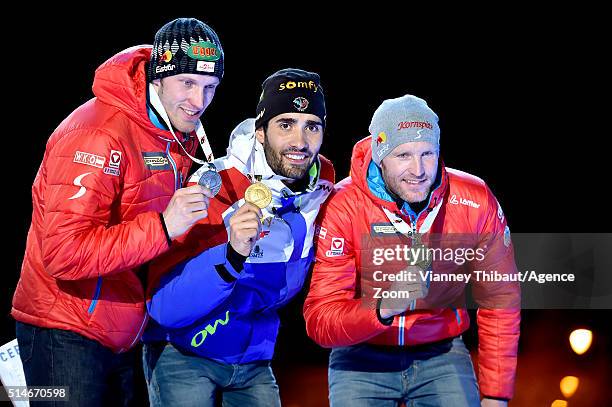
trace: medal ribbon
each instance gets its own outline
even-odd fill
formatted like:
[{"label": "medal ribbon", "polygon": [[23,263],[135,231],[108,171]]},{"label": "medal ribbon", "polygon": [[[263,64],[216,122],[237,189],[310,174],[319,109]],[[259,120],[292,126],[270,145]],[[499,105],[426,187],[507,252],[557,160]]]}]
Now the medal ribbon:
[{"label": "medal ribbon", "polygon": [[[385,214],[395,229],[401,234],[410,238],[414,241],[415,239],[413,235],[416,232],[422,235],[423,234],[427,233],[430,229],[442,205],[442,200],[428,215],[425,219],[418,231],[416,231],[416,225],[411,229],[404,219],[390,211],[385,207],[381,206]],[[415,219],[415,223],[418,221]]]}]

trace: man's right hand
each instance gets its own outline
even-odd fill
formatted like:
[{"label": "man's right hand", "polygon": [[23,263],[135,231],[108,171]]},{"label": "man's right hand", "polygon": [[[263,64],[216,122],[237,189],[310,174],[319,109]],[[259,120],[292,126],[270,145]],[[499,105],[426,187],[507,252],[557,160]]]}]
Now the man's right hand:
[{"label": "man's right hand", "polygon": [[422,279],[419,272],[420,268],[416,266],[408,266],[407,271],[411,272],[414,277],[415,281],[395,281],[384,291],[408,293],[407,298],[398,295],[398,298],[385,298],[381,300],[380,307],[380,316],[384,319],[403,313],[410,307],[410,304],[418,299],[426,297],[428,293],[428,283]]},{"label": "man's right hand", "polygon": [[210,190],[200,185],[195,185],[188,187],[179,189],[175,192],[163,214],[164,221],[170,238],[173,239],[181,235],[191,228],[194,224],[208,216],[208,209],[210,200],[212,197]]},{"label": "man's right hand", "polygon": [[262,216],[261,209],[255,205],[246,201],[232,216],[229,221],[230,227],[230,245],[235,251],[243,256],[248,256],[259,237],[261,229],[261,218]]}]

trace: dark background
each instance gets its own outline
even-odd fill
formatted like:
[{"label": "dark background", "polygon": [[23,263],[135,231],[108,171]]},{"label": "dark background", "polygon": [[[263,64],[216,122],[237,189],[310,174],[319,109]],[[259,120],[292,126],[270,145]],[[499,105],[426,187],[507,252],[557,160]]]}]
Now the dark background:
[{"label": "dark background", "polygon": [[[280,68],[295,67],[319,72],[325,92],[328,121],[322,152],[335,163],[338,181],[348,175],[351,149],[355,142],[368,135],[370,116],[383,100],[409,93],[424,98],[440,117],[442,156],[448,166],[478,175],[488,183],[502,205],[513,232],[609,232],[605,150],[610,132],[597,128],[605,117],[603,83],[598,77],[605,69],[598,10],[471,9],[449,10],[419,10],[410,7],[360,11],[353,7],[331,14],[312,3],[294,3],[277,8],[259,3],[248,9],[236,5],[231,12],[208,11],[200,5],[175,12],[155,12],[151,5],[129,16],[124,9],[30,11],[5,17],[3,94],[9,108],[3,121],[10,150],[5,152],[11,186],[4,192],[10,204],[5,220],[7,260],[1,295],[0,342],[14,338],[14,321],[9,317],[11,299],[19,274],[32,210],[30,189],[51,131],[74,109],[92,96],[91,87],[94,69],[112,55],[132,45],[151,43],[157,29],[173,18],[190,15],[201,19],[216,29],[225,50],[225,76],[202,120],[216,156],[224,155],[230,131],[244,118],[253,117],[263,79]],[[571,406],[606,404],[605,383],[611,372],[610,310],[538,310],[523,313],[516,396],[511,405],[548,405],[561,395],[558,382],[570,373],[582,379]],[[285,406],[326,405],[326,352],[306,337],[298,298],[284,312],[274,365]],[[576,326],[594,329],[594,346],[584,357],[575,356],[569,348],[567,337]],[[472,351],[478,344],[474,325],[465,337]]]}]

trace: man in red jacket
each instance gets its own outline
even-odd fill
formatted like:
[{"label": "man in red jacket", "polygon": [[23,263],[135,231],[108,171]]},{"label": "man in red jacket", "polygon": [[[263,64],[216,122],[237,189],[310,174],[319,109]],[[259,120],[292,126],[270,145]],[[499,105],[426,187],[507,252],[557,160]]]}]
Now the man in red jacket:
[{"label": "man in red jacket", "polygon": [[[353,151],[350,177],[339,183],[321,213],[315,265],[309,293],[304,306],[307,332],[320,345],[332,348],[329,365],[330,405],[394,406],[403,401],[406,405],[449,406],[480,406],[479,389],[483,396],[482,406],[505,406],[513,393],[520,319],[520,285],[512,279],[517,273],[509,230],[501,207],[483,180],[472,175],[445,167],[439,156],[439,134],[438,117],[421,98],[406,96],[384,101],[374,114],[370,127],[370,136],[357,143]],[[479,329],[479,379],[477,383],[469,354],[461,338],[469,323],[464,294],[466,282],[470,282],[473,296],[479,306],[477,317]],[[486,280],[494,272],[503,277],[503,282]]]},{"label": "man in red jacket", "polygon": [[183,188],[197,145],[202,144],[208,161],[213,158],[199,118],[212,100],[223,73],[223,51],[217,35],[209,26],[194,18],[181,18],[168,23],[157,32],[153,46],[132,47],[112,57],[97,69],[93,85],[95,97],[76,109],[51,135],[33,187],[33,212],[21,274],[13,300],[12,316],[17,320],[16,333],[28,386],[68,386],[69,405],[126,405],[133,401],[133,369],[136,353],[130,350],[139,340],[147,321],[144,299],[142,265],[168,250],[172,241],[206,216],[211,192],[200,185]]}]

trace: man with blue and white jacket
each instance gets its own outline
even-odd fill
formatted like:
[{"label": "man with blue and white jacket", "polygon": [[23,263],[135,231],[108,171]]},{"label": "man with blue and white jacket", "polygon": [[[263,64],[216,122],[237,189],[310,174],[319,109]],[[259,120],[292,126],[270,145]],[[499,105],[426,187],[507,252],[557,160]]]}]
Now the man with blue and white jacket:
[{"label": "man with blue and white jacket", "polygon": [[[212,406],[222,398],[223,405],[281,405],[278,388],[270,366],[279,325],[277,311],[301,290],[313,259],[314,220],[333,187],[334,173],[332,164],[318,153],[322,143],[326,116],[323,91],[318,74],[295,69],[283,69],[265,80],[255,119],[247,119],[233,130],[226,156],[213,162],[222,180],[221,189],[206,209],[209,215],[180,238],[172,242],[172,250],[151,264],[147,305],[151,320],[144,338],[145,345],[143,358],[151,405]],[[244,200],[246,188],[259,181],[271,191],[272,203],[262,209]],[[194,184],[211,168],[204,166],[190,180]]]}]

